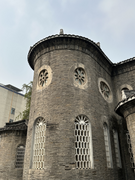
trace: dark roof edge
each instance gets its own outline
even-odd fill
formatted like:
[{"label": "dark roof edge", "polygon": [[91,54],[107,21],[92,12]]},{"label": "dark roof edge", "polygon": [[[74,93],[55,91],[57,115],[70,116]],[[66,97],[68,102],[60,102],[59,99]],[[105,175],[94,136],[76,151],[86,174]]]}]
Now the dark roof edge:
[{"label": "dark roof edge", "polygon": [[18,121],[10,123],[6,123],[6,125],[2,128],[0,128],[0,132],[10,130],[26,130],[28,125],[28,120],[22,120]]},{"label": "dark roof edge", "polygon": [[[90,43],[99,50],[99,51],[106,59],[111,65],[115,67],[120,65],[125,64],[127,63],[135,60],[135,57],[127,59],[128,60],[121,61],[117,63],[113,63],[105,54],[99,46],[93,41],[89,39],[82,36],[70,34],[55,34],[57,35],[52,35],[42,39],[36,43],[32,46],[31,46],[29,51],[28,54],[27,58],[29,59],[30,56],[32,51],[33,51],[33,49],[41,43],[51,39],[54,39],[59,37],[61,38],[63,37],[80,39],[86,41]],[[28,61],[29,63],[29,60]]]},{"label": "dark roof edge", "polygon": [[109,63],[113,65],[113,64],[110,60],[105,54],[99,46],[93,41],[89,39],[78,35],[64,34],[57,34],[55,35],[49,36],[45,38],[44,38],[36,43],[32,46],[31,46],[29,51],[28,54],[28,60],[29,58],[31,53],[35,47],[39,45],[39,44],[48,40],[58,38],[58,37],[63,38],[61,37],[67,38],[65,37],[70,38],[72,38],[81,39],[90,43],[94,45],[102,54],[109,62]]},{"label": "dark roof edge", "polygon": [[116,66],[130,62],[135,60],[135,57],[131,57],[133,58],[130,58],[126,60],[118,62],[119,63],[114,63],[114,66]]},{"label": "dark roof edge", "polygon": [[0,88],[1,87],[5,89],[15,93],[20,95],[24,97],[24,95],[11,89],[0,84]]}]

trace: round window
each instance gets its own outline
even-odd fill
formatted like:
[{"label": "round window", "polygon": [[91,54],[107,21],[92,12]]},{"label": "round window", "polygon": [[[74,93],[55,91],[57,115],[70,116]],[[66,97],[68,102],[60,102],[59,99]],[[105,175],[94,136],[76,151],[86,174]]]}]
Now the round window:
[{"label": "round window", "polygon": [[80,85],[84,85],[86,80],[86,79],[85,75],[86,77],[84,69],[80,67],[79,67],[75,69],[74,74],[75,82],[79,84]]}]

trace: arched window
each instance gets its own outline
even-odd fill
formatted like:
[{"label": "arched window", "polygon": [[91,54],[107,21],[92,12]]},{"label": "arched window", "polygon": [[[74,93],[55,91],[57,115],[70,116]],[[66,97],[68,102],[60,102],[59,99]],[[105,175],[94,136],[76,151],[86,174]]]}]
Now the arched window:
[{"label": "arched window", "polygon": [[122,167],[121,161],[120,150],[119,145],[118,134],[117,130],[113,130],[114,143],[115,147],[115,153],[116,157],[117,167],[121,167],[120,168]]},{"label": "arched window", "polygon": [[121,91],[121,97],[123,101],[126,97],[125,91],[129,90],[129,89],[125,87],[126,88],[122,88]]},{"label": "arched window", "polygon": [[91,125],[89,119],[84,115],[80,115],[76,117],[75,122],[75,128],[74,132],[75,138],[75,154],[76,168],[79,169],[86,169],[93,168],[93,155],[92,140]]},{"label": "arched window", "polygon": [[105,122],[103,126],[104,135],[105,147],[106,153],[107,167],[112,168],[113,167],[112,160],[111,143],[110,145],[110,136],[108,126]]},{"label": "arched window", "polygon": [[46,126],[45,119],[41,117],[37,119],[35,126],[34,140],[33,151],[33,168],[36,169],[44,169],[44,165],[45,153],[45,140]]},{"label": "arched window", "polygon": [[15,166],[17,168],[23,168],[24,158],[25,151],[25,147],[22,145],[21,145],[17,147],[16,163]]}]

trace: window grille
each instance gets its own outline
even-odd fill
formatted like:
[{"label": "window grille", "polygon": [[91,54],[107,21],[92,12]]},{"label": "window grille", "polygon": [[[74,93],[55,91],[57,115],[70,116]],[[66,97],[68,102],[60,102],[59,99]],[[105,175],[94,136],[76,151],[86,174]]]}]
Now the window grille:
[{"label": "window grille", "polygon": [[110,94],[110,90],[106,83],[102,81],[100,83],[100,88],[102,93],[105,98],[109,98]]},{"label": "window grille", "polygon": [[21,145],[22,146],[18,146],[17,150],[16,163],[15,167],[18,168],[23,168],[24,157],[25,151],[25,147]]},{"label": "window grille", "polygon": [[79,67],[80,68],[75,69],[74,76],[75,80],[78,84],[83,85],[85,84],[86,77],[85,72],[83,68]]},{"label": "window grille", "polygon": [[76,117],[75,122],[75,128],[74,132],[75,138],[75,154],[76,168],[79,169],[87,169],[92,168],[93,164],[93,158],[92,143],[91,126],[91,125],[88,118],[87,117],[83,115],[80,115]]},{"label": "window grille", "polygon": [[127,141],[129,148],[128,146],[128,150],[130,154],[130,156],[131,168],[135,169],[135,165],[133,155],[131,142],[129,132],[126,133],[127,137]]},{"label": "window grille", "polygon": [[40,72],[39,77],[39,86],[42,87],[47,83],[48,77],[48,71],[45,69],[44,69]]},{"label": "window grille", "polygon": [[118,133],[116,130],[113,130],[114,143],[115,147],[115,153],[116,157],[117,167],[121,167],[120,168],[122,167],[121,161],[120,150],[119,146]]},{"label": "window grille", "polygon": [[111,150],[110,139],[108,127],[106,123],[103,125],[104,135],[105,147],[106,153],[107,167],[111,168],[112,166],[112,159]]},{"label": "window grille", "polygon": [[44,169],[44,165],[45,151],[45,141],[46,125],[45,120],[42,118],[38,118],[38,119],[35,126],[35,132],[34,141],[33,156],[33,168],[36,169]]}]

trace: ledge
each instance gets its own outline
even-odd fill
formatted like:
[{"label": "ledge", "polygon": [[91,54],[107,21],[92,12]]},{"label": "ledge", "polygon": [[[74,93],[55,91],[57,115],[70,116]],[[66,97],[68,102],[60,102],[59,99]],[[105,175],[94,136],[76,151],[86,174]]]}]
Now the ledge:
[{"label": "ledge", "polygon": [[[40,50],[46,47],[48,52],[56,49],[55,48],[56,45],[78,45],[78,41],[77,42],[76,44],[71,40],[75,40],[73,41],[78,40],[82,41],[84,41],[79,45],[83,47],[84,44],[83,44],[84,42],[91,45],[99,51],[109,63],[113,65],[113,64],[109,59],[98,45],[94,42],[87,38],[80,36],[76,35],[64,34],[59,34],[61,35],[56,34],[56,35],[49,36],[39,41],[32,46],[30,48],[28,55],[28,61],[32,69],[34,69],[34,67],[33,63],[31,59],[33,54],[35,54],[34,51],[37,50],[37,46]],[[88,47],[86,44],[85,47],[86,51],[90,49]],[[59,40],[59,43],[57,44],[56,40]],[[76,51],[76,49],[72,47],[71,49],[75,49]],[[53,46],[54,48],[49,48]],[[62,49],[60,48],[56,48],[57,49]],[[82,51],[85,51],[85,50],[82,49]],[[67,47],[64,48],[67,49]],[[79,48],[78,50],[80,50]]]},{"label": "ledge", "polygon": [[117,114],[125,118],[124,114],[125,116],[125,112],[123,111],[126,111],[126,117],[128,113],[127,114],[128,110],[131,114],[132,113],[131,110],[128,109],[133,109],[131,108],[135,107],[135,94],[132,95],[121,101],[120,101],[114,110]]}]

